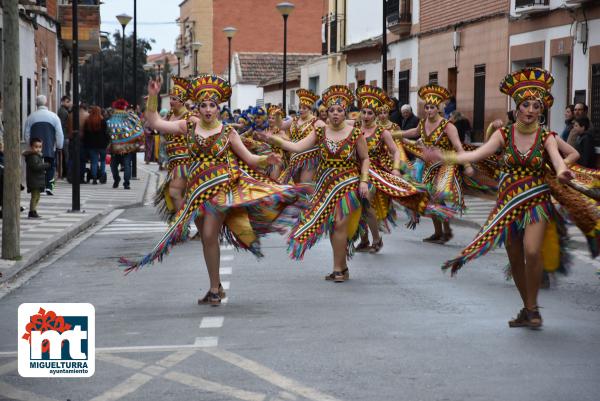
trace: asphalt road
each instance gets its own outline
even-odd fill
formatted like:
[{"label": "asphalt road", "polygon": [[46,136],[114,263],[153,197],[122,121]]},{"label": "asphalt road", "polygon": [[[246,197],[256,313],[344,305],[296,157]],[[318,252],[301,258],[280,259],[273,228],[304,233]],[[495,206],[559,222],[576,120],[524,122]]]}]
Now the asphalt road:
[{"label": "asphalt road", "polygon": [[[129,210],[0,300],[0,399],[5,400],[343,400],[559,400],[598,401],[600,392],[600,283],[594,273],[597,266],[582,258],[575,258],[572,275],[558,280],[550,290],[543,291],[540,298],[545,325],[543,330],[509,329],[506,323],[521,307],[514,284],[505,281],[502,270],[507,258],[501,249],[467,265],[454,279],[438,268],[475,234],[473,229],[455,227],[455,239],[445,246],[423,244],[421,238],[430,235],[431,223],[425,219],[415,232],[400,227],[384,238],[384,248],[379,255],[357,254],[350,262],[351,281],[338,285],[322,279],[332,269],[329,242],[324,240],[299,263],[287,258],[283,238],[275,235],[263,241],[266,258],[261,259],[223,247],[222,256],[223,280],[230,298],[220,307],[199,306],[196,302],[208,288],[200,241],[192,241],[178,247],[162,262],[125,277],[117,264],[118,256],[137,256],[150,249],[163,229],[150,207]],[[24,302],[90,302],[96,307],[96,374],[90,379],[22,379],[16,371],[17,307]]]}]

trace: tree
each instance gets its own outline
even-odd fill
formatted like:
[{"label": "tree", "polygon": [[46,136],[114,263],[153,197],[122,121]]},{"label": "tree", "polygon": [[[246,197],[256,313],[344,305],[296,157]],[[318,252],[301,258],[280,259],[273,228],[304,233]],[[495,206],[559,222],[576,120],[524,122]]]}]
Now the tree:
[{"label": "tree", "polygon": [[[121,85],[122,38],[120,32],[116,32],[110,42],[97,54],[88,59],[85,64],[81,66],[80,71],[81,77],[80,90],[81,102],[107,107],[116,99],[120,97]],[[137,39],[137,93],[140,99],[145,92],[149,74],[143,68],[147,61],[147,55],[154,40]],[[140,100],[134,103],[133,94],[133,74],[131,62],[133,56],[132,35],[125,37],[125,99],[131,104],[141,104]]]}]

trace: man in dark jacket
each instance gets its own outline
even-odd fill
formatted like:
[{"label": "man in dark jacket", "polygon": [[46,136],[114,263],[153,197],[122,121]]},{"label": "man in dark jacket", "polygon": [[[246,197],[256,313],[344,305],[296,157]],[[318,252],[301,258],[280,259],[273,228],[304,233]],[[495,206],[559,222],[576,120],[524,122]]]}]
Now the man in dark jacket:
[{"label": "man in dark jacket", "polygon": [[412,107],[408,104],[406,104],[401,107],[401,112],[402,118],[400,123],[400,127],[403,131],[418,127],[419,122],[419,118],[413,114]]},{"label": "man in dark jacket", "polygon": [[41,140],[43,144],[43,152],[44,161],[49,163],[50,167],[46,171],[46,182],[45,186],[47,195],[53,195],[54,179],[56,164],[55,166],[56,151],[63,148],[64,137],[60,119],[56,114],[48,110],[46,106],[47,102],[46,96],[41,95],[36,98],[36,103],[38,110],[30,115],[25,122],[24,135],[25,142],[29,142],[30,138],[37,138]]}]

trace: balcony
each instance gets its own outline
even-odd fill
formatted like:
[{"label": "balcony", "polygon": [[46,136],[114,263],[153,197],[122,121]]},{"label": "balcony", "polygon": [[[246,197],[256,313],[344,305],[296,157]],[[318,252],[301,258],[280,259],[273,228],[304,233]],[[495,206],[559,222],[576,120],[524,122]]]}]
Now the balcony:
[{"label": "balcony", "polygon": [[390,31],[402,37],[410,34],[412,25],[411,4],[411,0],[387,0],[387,26]]},{"label": "balcony", "polygon": [[23,6],[23,9],[27,11],[28,12],[38,14],[42,14],[47,12],[46,4],[46,0],[19,0],[19,4]]},{"label": "balcony", "polygon": [[[100,39],[100,6],[98,0],[79,0],[78,11],[78,44],[81,58],[88,54],[94,54],[100,52],[101,48]],[[63,4],[71,2],[65,2],[59,5],[59,20],[61,27],[61,37],[66,48],[71,50],[72,46],[72,25],[73,17],[71,4]]]},{"label": "balcony", "polygon": [[515,12],[520,15],[528,15],[543,12],[549,11],[550,7],[549,0],[515,0]]}]

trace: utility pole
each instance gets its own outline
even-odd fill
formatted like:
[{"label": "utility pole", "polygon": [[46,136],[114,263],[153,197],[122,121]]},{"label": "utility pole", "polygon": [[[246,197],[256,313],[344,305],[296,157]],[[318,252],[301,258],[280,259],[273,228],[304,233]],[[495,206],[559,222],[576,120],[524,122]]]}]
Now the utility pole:
[{"label": "utility pole", "polygon": [[387,0],[383,0],[383,6],[382,39],[382,89],[387,92],[387,32]]},{"label": "utility pole", "polygon": [[4,171],[2,219],[2,259],[17,260],[20,256],[20,187],[21,181],[20,156],[20,135],[21,129],[19,121],[19,96],[13,96],[20,92],[19,73],[19,29],[18,0],[3,0],[3,59],[4,63],[3,84],[4,103],[3,114],[5,132],[4,137],[5,150],[4,155],[5,166]]}]

